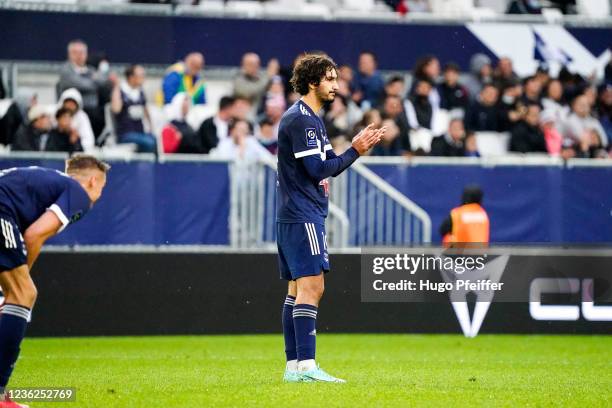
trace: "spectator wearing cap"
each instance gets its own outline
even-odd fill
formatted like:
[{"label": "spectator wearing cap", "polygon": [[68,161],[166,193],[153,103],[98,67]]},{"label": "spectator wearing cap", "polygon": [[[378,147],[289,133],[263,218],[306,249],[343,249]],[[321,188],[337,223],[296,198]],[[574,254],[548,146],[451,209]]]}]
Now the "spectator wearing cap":
[{"label": "spectator wearing cap", "polygon": [[443,109],[450,110],[459,109],[463,111],[468,107],[469,99],[467,89],[459,83],[460,68],[457,64],[451,62],[445,66],[443,78],[444,78],[443,83],[439,85],[438,90],[440,97],[440,107]]},{"label": "spectator wearing cap", "polygon": [[[60,69],[60,78],[57,86],[58,96],[68,89],[76,89],[80,94],[82,98],[81,108],[88,116],[94,135],[99,135],[105,126],[104,113],[104,108],[100,103],[100,94],[107,93],[111,86],[111,79],[115,77],[115,74],[105,71],[97,70],[87,65],[88,49],[87,44],[81,40],[72,40],[68,45],[67,51],[68,55],[68,60],[64,66]],[[84,145],[85,151],[88,151],[88,146]]]},{"label": "spectator wearing cap", "polygon": [[572,111],[569,115],[563,126],[563,131],[564,137],[573,140],[575,143],[579,143],[584,137],[584,133],[590,130],[597,132],[601,143],[605,148],[607,145],[607,138],[604,130],[599,121],[591,115],[589,101],[587,95],[578,95],[572,103]]},{"label": "spectator wearing cap", "polygon": [[205,60],[203,54],[199,52],[191,52],[185,57],[184,61],[178,62],[168,68],[162,82],[162,87],[164,104],[169,105],[172,101],[174,96],[180,93],[184,93],[190,97],[192,104],[206,104],[206,86],[201,73],[205,65]]},{"label": "spectator wearing cap", "polygon": [[478,54],[473,55],[470,61],[470,72],[464,81],[464,85],[467,89],[472,100],[475,100],[480,93],[484,85],[487,84],[492,83],[492,72],[491,59],[485,54],[478,53]]},{"label": "spectator wearing cap", "polygon": [[279,74],[280,67],[278,61],[273,59],[268,62],[267,73],[260,72],[261,68],[261,63],[260,58],[256,53],[250,52],[243,55],[241,63],[241,69],[233,81],[233,87],[234,95],[240,96],[249,100],[254,107],[259,106],[266,91],[271,78]]},{"label": "spectator wearing cap", "polygon": [[556,122],[557,120],[555,112],[550,110],[543,110],[540,116],[540,124],[545,140],[548,153],[552,156],[559,156],[561,153],[563,141],[563,137],[557,128]]},{"label": "spectator wearing cap", "polygon": [[234,96],[223,96],[219,102],[219,111],[213,116],[204,120],[197,131],[198,138],[202,149],[199,153],[209,153],[211,149],[215,148],[221,140],[223,140],[228,137],[228,125],[233,115],[235,100]]},{"label": "spectator wearing cap", "polygon": [[71,153],[76,152],[82,152],[83,150],[78,132],[72,125],[72,111],[66,108],[60,108],[55,112],[56,125],[50,132],[45,147],[45,151],[50,151],[67,152]]},{"label": "spectator wearing cap", "polygon": [[499,92],[497,88],[491,84],[486,84],[482,89],[478,98],[470,107],[467,112],[464,121],[466,128],[470,131],[499,131],[501,123],[501,113],[498,106],[498,100]]},{"label": "spectator wearing cap", "polygon": [[111,109],[115,118],[117,138],[118,143],[133,143],[137,145],[139,152],[151,152],[151,146],[156,146],[156,140],[154,135],[145,131],[144,122],[146,121],[149,129],[153,129],[149,113],[147,107],[147,101],[142,88],[145,78],[145,71],[143,67],[139,65],[132,65],[127,68],[125,72],[125,81],[120,83],[117,80],[114,86],[111,98]]},{"label": "spectator wearing cap", "polygon": [[360,52],[358,63],[358,70],[354,74],[352,85],[353,93],[353,100],[360,106],[362,110],[368,110],[378,104],[384,93],[384,81],[381,74],[377,71],[377,60],[375,54],[369,51]]},{"label": "spectator wearing cap", "polygon": [[445,134],[432,138],[430,154],[432,156],[457,157],[461,157],[466,156],[466,152],[464,143],[465,137],[465,129],[462,120],[458,118],[454,118],[449,122],[448,130]]},{"label": "spectator wearing cap", "polygon": [[12,151],[43,151],[47,142],[48,134],[52,126],[50,115],[41,105],[34,105],[28,112],[28,122],[21,125],[16,134],[13,143],[11,147]]},{"label": "spectator wearing cap", "polygon": [[536,104],[530,104],[528,106],[523,120],[519,121],[512,130],[511,135],[509,150],[513,152],[525,153],[538,152],[547,152],[547,146],[544,134],[540,126],[540,107]]},{"label": "spectator wearing cap", "polygon": [[91,123],[88,116],[82,109],[82,98],[80,92],[75,88],[66,89],[61,95],[56,109],[65,108],[71,111],[72,115],[72,127],[74,127],[79,135],[81,144],[85,153],[91,153],[95,148],[95,138]]}]

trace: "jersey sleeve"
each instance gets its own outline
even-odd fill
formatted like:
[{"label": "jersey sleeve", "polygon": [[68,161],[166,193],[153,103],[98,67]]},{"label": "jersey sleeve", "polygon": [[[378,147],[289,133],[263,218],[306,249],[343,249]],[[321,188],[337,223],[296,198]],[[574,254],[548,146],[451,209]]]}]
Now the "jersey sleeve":
[{"label": "jersey sleeve", "polygon": [[75,182],[71,181],[66,183],[66,187],[57,200],[47,209],[51,211],[58,217],[62,224],[62,226],[58,232],[60,232],[70,224],[76,222],[88,212],[91,204],[88,196],[84,189]]},{"label": "jersey sleeve", "polygon": [[320,155],[321,151],[320,143],[315,123],[308,115],[302,115],[293,120],[288,129],[291,140],[294,157],[297,159],[312,155]]}]

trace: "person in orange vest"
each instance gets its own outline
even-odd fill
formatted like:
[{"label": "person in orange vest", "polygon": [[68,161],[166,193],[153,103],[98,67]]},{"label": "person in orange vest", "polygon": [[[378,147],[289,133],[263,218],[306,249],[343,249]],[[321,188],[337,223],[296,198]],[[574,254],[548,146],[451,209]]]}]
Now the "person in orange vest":
[{"label": "person in orange vest", "polygon": [[488,244],[490,231],[489,220],[487,213],[481,205],[483,197],[483,193],[481,189],[478,185],[469,185],[464,188],[462,199],[462,205],[451,210],[450,214],[442,223],[439,231],[443,238],[442,242],[444,246],[456,246],[457,244],[470,243]]}]

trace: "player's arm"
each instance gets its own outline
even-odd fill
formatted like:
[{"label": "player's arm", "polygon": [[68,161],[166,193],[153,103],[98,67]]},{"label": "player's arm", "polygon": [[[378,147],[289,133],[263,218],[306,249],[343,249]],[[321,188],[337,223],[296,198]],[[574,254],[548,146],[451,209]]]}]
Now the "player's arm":
[{"label": "player's arm", "polygon": [[46,240],[57,233],[63,227],[63,223],[58,216],[52,211],[47,211],[42,215],[25,231],[24,240],[27,251],[27,264],[30,269],[37,258],[43,245]]},{"label": "player's arm", "polygon": [[309,155],[302,158],[304,166],[311,177],[316,180],[322,180],[331,176],[335,177],[351,165],[359,156],[364,154],[374,146],[380,139],[385,130],[384,128],[380,129],[373,129],[371,124],[353,139],[352,146],[343,153],[337,156],[330,149],[327,154],[329,158],[322,160],[318,154]]}]

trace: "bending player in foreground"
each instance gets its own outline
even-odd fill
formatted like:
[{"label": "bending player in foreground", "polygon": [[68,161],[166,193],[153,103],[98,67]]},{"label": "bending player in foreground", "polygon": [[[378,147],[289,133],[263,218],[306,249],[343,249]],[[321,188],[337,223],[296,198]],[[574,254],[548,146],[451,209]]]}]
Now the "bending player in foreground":
[{"label": "bending player in foreground", "polygon": [[329,57],[318,55],[306,55],[296,63],[291,81],[293,87],[302,97],[283,115],[279,127],[277,218],[277,239],[280,274],[282,279],[288,280],[288,293],[284,303],[282,318],[287,362],[284,380],[288,382],[345,382],[326,373],[315,364],[316,324],[318,306],[324,287],[324,273],[329,272],[329,263],[324,222],[328,212],[328,177],[338,175],[379,142],[385,129],[375,129],[370,125],[355,137],[350,148],[339,156],[334,154],[323,123],[317,114],[324,104],[333,100],[338,89],[336,64]]},{"label": "bending player in foreground", "polygon": [[0,238],[0,284],[6,300],[0,309],[0,392],[2,396],[0,408],[15,408],[24,406],[11,401],[5,391],[7,385],[20,351],[20,345],[31,316],[31,311],[36,299],[37,291],[30,275],[30,271],[40,252],[42,246],[47,239],[63,230],[69,224],[75,222],[84,216],[101,195],[106,182],[106,174],[109,169],[109,165],[91,156],[78,155],[66,160],[66,173],[40,167],[12,168],[0,172],[0,223],[2,234]]}]

